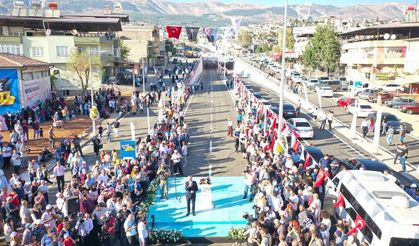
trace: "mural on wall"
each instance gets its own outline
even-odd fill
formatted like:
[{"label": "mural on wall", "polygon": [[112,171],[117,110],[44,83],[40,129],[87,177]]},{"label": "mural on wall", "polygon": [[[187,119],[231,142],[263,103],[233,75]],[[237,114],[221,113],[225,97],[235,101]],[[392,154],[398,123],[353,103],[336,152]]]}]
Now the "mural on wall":
[{"label": "mural on wall", "polygon": [[2,115],[8,112],[17,112],[20,108],[19,87],[18,73],[17,69],[1,69],[0,72],[0,114]]}]

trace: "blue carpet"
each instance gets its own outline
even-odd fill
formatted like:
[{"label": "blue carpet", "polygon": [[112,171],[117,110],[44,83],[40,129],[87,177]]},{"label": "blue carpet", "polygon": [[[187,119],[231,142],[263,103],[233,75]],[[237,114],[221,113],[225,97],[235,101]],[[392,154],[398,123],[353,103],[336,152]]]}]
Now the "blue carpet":
[{"label": "blue carpet", "polygon": [[[158,192],[155,204],[150,207],[149,215],[155,215],[155,227],[161,229],[173,229],[181,231],[184,236],[191,237],[225,237],[230,227],[239,227],[243,226],[247,223],[242,217],[244,213],[252,211],[252,203],[247,200],[242,200],[243,192],[243,177],[212,177],[212,198],[214,207],[210,210],[196,211],[196,216],[190,215],[186,218],[186,199],[184,195],[184,184],[187,178],[176,178],[177,187],[175,192],[175,178],[169,178],[169,199],[160,201],[160,193]],[[200,190],[197,194],[196,206],[198,209]],[[199,176],[193,179],[199,184]]]}]

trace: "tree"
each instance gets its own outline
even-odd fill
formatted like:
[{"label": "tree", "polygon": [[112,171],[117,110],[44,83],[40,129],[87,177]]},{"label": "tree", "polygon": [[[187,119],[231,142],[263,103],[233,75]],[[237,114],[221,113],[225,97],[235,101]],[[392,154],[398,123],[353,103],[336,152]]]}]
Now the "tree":
[{"label": "tree", "polygon": [[339,39],[337,35],[334,31],[332,26],[327,25],[325,26],[318,26],[314,35],[309,41],[304,51],[302,56],[302,60],[303,64],[309,68],[314,69],[318,69],[327,70],[328,75],[331,71],[335,71],[338,67],[341,53],[340,52],[340,44]]},{"label": "tree", "polygon": [[250,32],[245,30],[241,30],[238,36],[238,41],[241,46],[247,48],[253,43],[253,39]]},{"label": "tree", "polygon": [[[77,75],[80,80],[81,85],[83,91],[87,90],[90,81],[89,80],[90,72],[89,60],[89,56],[88,52],[84,51],[80,52],[78,50],[74,50],[69,58],[69,63],[68,61],[67,66],[68,70],[73,72]],[[100,56],[91,54],[90,56],[90,60],[92,72],[93,71],[101,68],[101,60]]]},{"label": "tree", "polygon": [[121,40],[119,40],[120,55],[120,59],[124,61],[128,60],[130,53],[131,49]]},{"label": "tree", "polygon": [[272,52],[277,53],[281,51],[281,50],[278,45],[274,45],[272,48]]},{"label": "tree", "polygon": [[[295,41],[291,28],[287,28],[286,45],[286,49],[288,50],[292,50],[294,49]],[[278,46],[280,51],[282,51],[282,47],[283,47],[282,43],[283,37],[283,32],[282,30],[278,32]]]}]

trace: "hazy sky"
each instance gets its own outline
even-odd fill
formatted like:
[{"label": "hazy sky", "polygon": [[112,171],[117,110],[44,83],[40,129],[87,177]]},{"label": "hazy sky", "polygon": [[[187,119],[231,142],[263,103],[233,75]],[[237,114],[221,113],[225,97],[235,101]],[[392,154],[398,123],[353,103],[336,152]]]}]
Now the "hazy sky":
[{"label": "hazy sky", "polygon": [[[362,3],[374,3],[391,2],[395,2],[408,3],[415,4],[415,0],[396,0],[398,1],[385,0],[331,0],[288,0],[288,5],[297,4],[313,3],[322,4],[335,5],[339,6],[346,5],[350,5]],[[216,0],[214,1],[225,2],[230,2],[251,3],[267,5],[274,6],[279,6],[283,5],[284,1],[285,0]],[[201,2],[203,1],[183,0],[168,0],[166,1],[175,2]]]}]

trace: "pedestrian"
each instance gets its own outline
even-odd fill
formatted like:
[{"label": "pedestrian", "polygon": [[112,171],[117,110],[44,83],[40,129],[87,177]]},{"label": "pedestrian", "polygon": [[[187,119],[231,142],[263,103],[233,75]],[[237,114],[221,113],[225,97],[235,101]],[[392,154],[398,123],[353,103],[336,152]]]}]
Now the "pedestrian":
[{"label": "pedestrian", "polygon": [[181,159],[183,157],[179,154],[177,150],[174,150],[174,152],[171,159],[173,163],[174,174],[175,173],[179,173],[182,177],[183,175],[182,167],[181,163]]},{"label": "pedestrian", "polygon": [[3,143],[2,153],[3,155],[4,165],[4,169],[7,170],[10,166],[11,162],[11,158],[13,151],[10,145],[6,143]]},{"label": "pedestrian", "polygon": [[111,141],[112,127],[108,121],[107,126],[107,142],[110,143]]},{"label": "pedestrian", "polygon": [[301,107],[301,102],[299,98],[296,106],[296,111],[297,117],[300,113]]},{"label": "pedestrian", "polygon": [[65,174],[65,170],[64,166],[59,163],[61,162],[56,162],[56,165],[53,170],[53,174],[55,175],[57,183],[58,190],[59,192],[63,192],[64,190],[64,186],[65,182],[64,178]]},{"label": "pedestrian", "polygon": [[114,132],[114,136],[117,138],[119,134],[119,132],[120,122],[116,120],[114,123],[114,129],[113,127]]},{"label": "pedestrian", "polygon": [[239,152],[240,141],[239,137],[240,139],[240,131],[241,131],[239,127],[237,127],[234,132],[235,142],[235,148],[236,152]]},{"label": "pedestrian", "polygon": [[228,130],[227,135],[229,136],[233,136],[233,123],[229,118],[228,120],[227,126]]},{"label": "pedestrian", "polygon": [[146,224],[146,220],[143,215],[139,219],[139,221],[137,227],[138,232],[139,246],[146,246],[148,242],[148,232]]},{"label": "pedestrian", "polygon": [[169,173],[164,162],[162,162],[157,172],[157,174],[159,182],[160,192],[161,196],[160,198],[161,200],[166,199],[168,199],[168,181]]},{"label": "pedestrian", "polygon": [[332,131],[332,123],[334,115],[334,112],[331,110],[329,110],[329,112],[326,117],[327,117],[328,127],[329,125],[329,131]]},{"label": "pedestrian", "polygon": [[100,137],[101,138],[102,138],[103,132],[103,128],[101,124],[100,124],[98,128],[98,133]]},{"label": "pedestrian", "polygon": [[124,225],[123,225],[128,244],[130,246],[138,245],[137,242],[137,235],[136,224],[134,214],[130,213],[129,214],[127,218],[124,222]]},{"label": "pedestrian", "polygon": [[318,116],[321,122],[319,129],[324,130],[325,128],[326,123],[327,119],[325,112],[322,110],[321,110],[318,112]]},{"label": "pedestrian", "polygon": [[20,168],[22,163],[21,161],[21,157],[19,153],[18,153],[16,149],[14,150],[13,150],[11,158],[12,164],[13,164],[14,172],[15,173],[18,175],[19,175]]},{"label": "pedestrian", "polygon": [[401,143],[404,143],[404,140],[406,136],[407,131],[406,126],[404,123],[402,123],[400,128],[399,139]]},{"label": "pedestrian", "polygon": [[387,131],[386,136],[386,140],[389,146],[393,146],[393,138],[395,131],[393,126],[390,126]]},{"label": "pedestrian", "polygon": [[363,138],[365,138],[368,132],[370,122],[368,118],[366,118],[362,121],[361,126],[361,127]]},{"label": "pedestrian", "polygon": [[240,109],[236,117],[237,125],[240,126],[240,125],[243,120],[243,116],[240,111]]},{"label": "pedestrian", "polygon": [[195,180],[194,182],[192,176],[188,176],[188,180],[185,183],[185,189],[186,193],[185,194],[187,205],[187,212],[186,216],[189,216],[191,209],[191,202],[192,204],[192,213],[194,217],[195,215],[195,209],[196,193],[198,190],[198,186]]},{"label": "pedestrian", "polygon": [[54,149],[55,147],[55,138],[54,129],[52,126],[49,130],[48,136],[49,140],[49,148],[50,148]]},{"label": "pedestrian", "polygon": [[202,91],[204,86],[203,83],[204,82],[200,82],[201,91]]},{"label": "pedestrian", "polygon": [[408,149],[406,144],[402,142],[398,144],[397,147],[396,152],[397,150],[396,156],[394,162],[395,165],[396,163],[397,158],[399,158],[401,166],[402,166],[402,172],[406,173],[406,163],[408,155]]},{"label": "pedestrian", "polygon": [[388,117],[386,114],[383,118],[381,126],[382,130],[381,128],[381,134],[386,134],[388,131]]},{"label": "pedestrian", "polygon": [[315,108],[312,113],[314,120],[317,120],[318,114],[318,110],[319,112],[318,108]]}]

